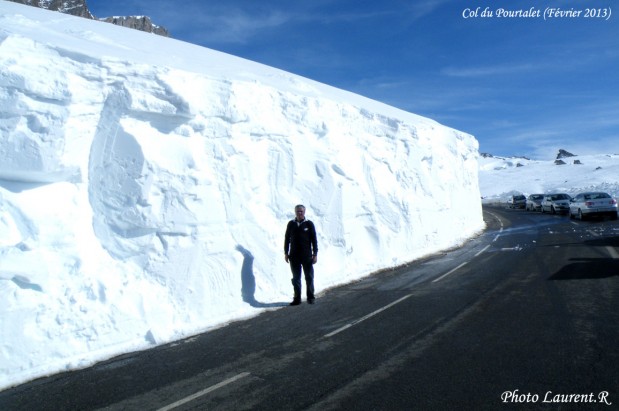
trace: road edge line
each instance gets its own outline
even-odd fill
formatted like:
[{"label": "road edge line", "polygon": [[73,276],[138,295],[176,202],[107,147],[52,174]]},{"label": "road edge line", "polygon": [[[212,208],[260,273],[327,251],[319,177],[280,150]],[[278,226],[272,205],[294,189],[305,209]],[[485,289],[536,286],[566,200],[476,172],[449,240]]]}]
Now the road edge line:
[{"label": "road edge line", "polygon": [[433,283],[439,281],[456,271],[461,268],[467,264],[467,262],[463,262],[458,266],[454,268],[448,272],[444,274],[440,277],[432,281]]},{"label": "road edge line", "polygon": [[205,389],[195,393],[182,399],[163,407],[158,409],[157,411],[168,411],[178,407],[209,393],[231,383],[248,376],[251,374],[248,372],[244,372],[221,382]]},{"label": "road edge line", "polygon": [[323,338],[328,338],[341,332],[367,319],[372,317],[389,308],[399,303],[412,296],[412,293],[405,296],[377,310],[343,326],[336,330],[324,335]]}]

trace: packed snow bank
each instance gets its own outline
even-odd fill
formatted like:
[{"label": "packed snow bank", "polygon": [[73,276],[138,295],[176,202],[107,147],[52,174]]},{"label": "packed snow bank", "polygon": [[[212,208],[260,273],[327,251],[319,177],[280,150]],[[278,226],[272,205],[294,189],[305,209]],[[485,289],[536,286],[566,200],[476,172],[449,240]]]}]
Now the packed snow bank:
[{"label": "packed snow bank", "polygon": [[292,290],[289,269],[283,258],[283,233],[296,203],[304,203],[319,232],[319,260],[316,270],[316,290],[322,290],[460,243],[483,228],[478,182],[477,141],[472,137],[410,113],[274,69],[192,45],[106,24],[0,1],[0,316],[0,389],[48,373],[84,366],[109,356],[178,339],[289,302]]}]

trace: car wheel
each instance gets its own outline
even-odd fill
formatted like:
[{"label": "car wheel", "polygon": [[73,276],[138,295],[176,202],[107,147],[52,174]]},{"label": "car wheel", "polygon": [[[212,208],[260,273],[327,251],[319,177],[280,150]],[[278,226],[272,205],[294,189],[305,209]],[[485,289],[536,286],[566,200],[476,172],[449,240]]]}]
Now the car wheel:
[{"label": "car wheel", "polygon": [[552,215],[556,214],[556,211],[554,207],[555,206],[551,206],[550,212],[552,213],[550,214],[554,214]]},{"label": "car wheel", "polygon": [[583,215],[581,210],[579,208],[578,213],[578,219],[582,221],[584,220],[584,215]]}]

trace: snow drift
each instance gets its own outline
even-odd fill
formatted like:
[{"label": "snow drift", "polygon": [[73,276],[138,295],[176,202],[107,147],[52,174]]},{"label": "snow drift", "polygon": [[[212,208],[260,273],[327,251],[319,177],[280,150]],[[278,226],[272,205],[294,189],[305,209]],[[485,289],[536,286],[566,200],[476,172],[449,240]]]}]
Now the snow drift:
[{"label": "snow drift", "polygon": [[0,389],[51,372],[86,366],[103,358],[184,337],[288,302],[292,292],[289,269],[283,260],[283,232],[296,203],[304,203],[319,232],[319,261],[316,270],[316,292],[458,244],[483,228],[478,180],[477,143],[473,137],[424,118],[301,77],[190,44],[93,21],[0,1],[0,334]]}]

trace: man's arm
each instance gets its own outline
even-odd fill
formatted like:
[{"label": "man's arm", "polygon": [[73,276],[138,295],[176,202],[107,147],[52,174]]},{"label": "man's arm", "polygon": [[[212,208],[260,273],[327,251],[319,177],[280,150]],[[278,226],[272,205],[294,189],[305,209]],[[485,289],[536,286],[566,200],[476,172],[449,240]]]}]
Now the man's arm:
[{"label": "man's arm", "polygon": [[317,255],[318,251],[317,236],[315,226],[312,221],[311,224],[311,228],[312,226],[310,241],[311,239],[312,253],[312,260],[314,264],[317,262]]},{"label": "man's arm", "polygon": [[290,222],[289,222],[286,229],[285,235],[284,248],[285,260],[288,264],[289,260],[289,250],[290,244],[291,230],[291,226]]}]

